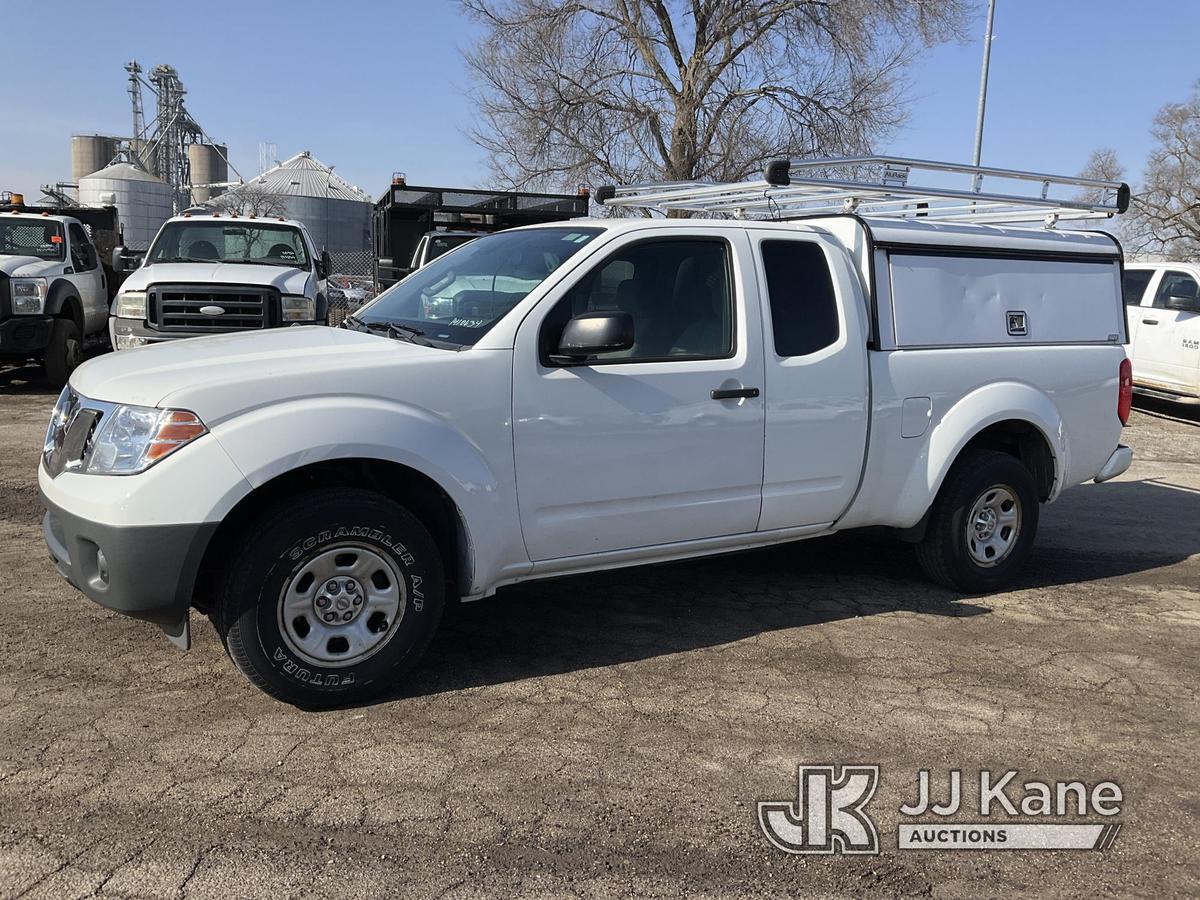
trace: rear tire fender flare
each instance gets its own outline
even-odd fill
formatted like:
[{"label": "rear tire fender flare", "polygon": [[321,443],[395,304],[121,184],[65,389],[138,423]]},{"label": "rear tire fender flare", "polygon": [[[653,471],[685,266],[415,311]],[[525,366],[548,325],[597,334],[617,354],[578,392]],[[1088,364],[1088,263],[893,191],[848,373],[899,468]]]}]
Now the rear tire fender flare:
[{"label": "rear tire fender flare", "polygon": [[964,397],[943,416],[931,434],[928,451],[925,486],[927,502],[925,510],[938,493],[950,470],[970,441],[991,425],[1010,420],[1023,421],[1037,429],[1049,447],[1054,464],[1055,488],[1049,499],[1053,500],[1062,486],[1068,453],[1061,414],[1049,396],[1028,384],[1017,382],[1001,382],[985,386]]}]

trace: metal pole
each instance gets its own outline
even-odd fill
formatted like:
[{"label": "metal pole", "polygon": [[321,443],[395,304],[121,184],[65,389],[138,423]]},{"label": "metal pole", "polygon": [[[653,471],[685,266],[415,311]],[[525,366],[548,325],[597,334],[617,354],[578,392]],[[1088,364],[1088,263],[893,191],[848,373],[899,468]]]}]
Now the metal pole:
[{"label": "metal pole", "polygon": [[993,32],[993,25],[995,9],[995,0],[989,0],[988,7],[983,59],[982,64],[976,129],[974,145],[973,165],[979,166],[981,161],[981,155],[990,59],[990,54]]},{"label": "metal pole", "polygon": [[[973,162],[974,166],[978,166],[979,158],[983,156],[983,116],[988,104],[988,67],[991,61],[991,23],[996,19],[996,0],[988,0],[988,30],[984,31],[983,44],[983,68],[979,72],[979,113],[976,119],[976,148],[974,152]],[[974,178],[974,190],[979,191],[983,186],[983,175],[977,174]]]}]

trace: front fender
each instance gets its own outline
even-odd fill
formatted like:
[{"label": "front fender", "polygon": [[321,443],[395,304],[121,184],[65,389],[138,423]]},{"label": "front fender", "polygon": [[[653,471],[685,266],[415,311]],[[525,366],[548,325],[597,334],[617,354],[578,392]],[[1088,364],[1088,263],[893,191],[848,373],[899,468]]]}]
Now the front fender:
[{"label": "front fender", "polygon": [[81,305],[79,311],[82,317],[83,310],[76,286],[71,282],[61,276],[52,280],[48,287],[47,296],[44,311],[46,315],[58,317],[63,313],[70,299],[74,299],[76,303]]},{"label": "front fender", "polygon": [[[333,395],[272,404],[245,412],[215,425],[212,432],[253,490],[286,473],[315,463],[348,459],[371,459],[393,462],[414,469],[437,483],[457,506],[471,548],[477,556],[471,568],[479,578],[502,560],[525,559],[510,468],[496,471],[482,449],[452,423],[430,411],[416,406],[379,399],[342,395]],[[476,541],[474,534],[488,534],[487,542]],[[511,466],[511,452],[500,464]]]}]

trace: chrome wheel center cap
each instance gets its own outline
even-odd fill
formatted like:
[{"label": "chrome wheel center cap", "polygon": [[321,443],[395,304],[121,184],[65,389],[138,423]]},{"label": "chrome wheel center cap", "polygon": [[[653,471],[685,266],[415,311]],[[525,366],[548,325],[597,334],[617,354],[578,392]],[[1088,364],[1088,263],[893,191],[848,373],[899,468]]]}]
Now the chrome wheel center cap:
[{"label": "chrome wheel center cap", "polygon": [[313,600],[313,613],[321,621],[330,626],[346,625],[354,621],[362,611],[364,603],[364,592],[360,583],[354,578],[339,576],[327,581],[321,586]]},{"label": "chrome wheel center cap", "polygon": [[998,517],[996,511],[990,508],[984,508],[979,513],[974,524],[975,530],[979,538],[983,540],[989,539],[996,527]]}]

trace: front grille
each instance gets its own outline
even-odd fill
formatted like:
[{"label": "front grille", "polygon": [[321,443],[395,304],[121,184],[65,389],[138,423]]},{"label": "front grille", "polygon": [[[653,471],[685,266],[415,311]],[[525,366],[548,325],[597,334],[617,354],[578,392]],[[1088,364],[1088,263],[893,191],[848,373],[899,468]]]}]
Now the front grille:
[{"label": "front grille", "polygon": [[88,456],[94,439],[99,432],[103,420],[114,413],[117,408],[115,404],[89,399],[78,394],[68,386],[60,396],[52,416],[43,450],[43,462],[47,472],[51,477],[55,477],[63,471],[80,469]]},{"label": "front grille", "polygon": [[148,301],[148,320],[150,325],[160,331],[182,331],[200,333],[210,333],[262,329],[278,323],[280,306],[277,291],[267,288],[228,287],[222,286],[168,286],[152,287]]}]

